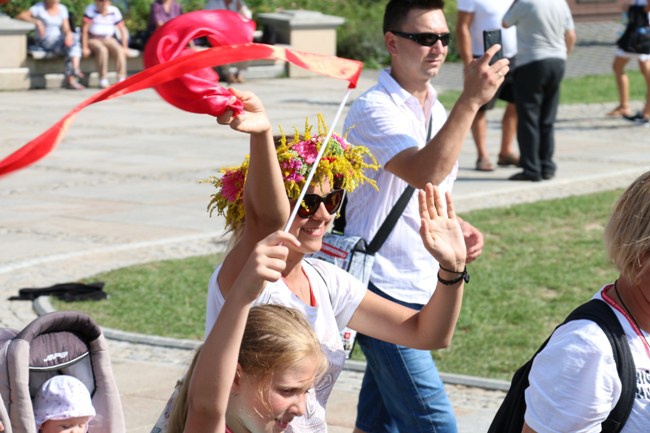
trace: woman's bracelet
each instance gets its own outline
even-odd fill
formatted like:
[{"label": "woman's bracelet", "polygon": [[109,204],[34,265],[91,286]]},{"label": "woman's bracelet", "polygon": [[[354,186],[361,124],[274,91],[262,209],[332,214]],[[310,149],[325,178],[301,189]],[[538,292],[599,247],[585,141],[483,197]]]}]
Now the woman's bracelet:
[{"label": "woman's bracelet", "polygon": [[438,265],[440,269],[453,274],[458,274],[458,277],[451,280],[447,280],[443,279],[440,275],[440,271],[438,271],[437,277],[438,281],[444,285],[449,286],[454,285],[458,283],[463,279],[465,283],[469,283],[470,279],[470,276],[467,270],[466,265],[462,272],[453,271],[445,268],[441,265]]}]

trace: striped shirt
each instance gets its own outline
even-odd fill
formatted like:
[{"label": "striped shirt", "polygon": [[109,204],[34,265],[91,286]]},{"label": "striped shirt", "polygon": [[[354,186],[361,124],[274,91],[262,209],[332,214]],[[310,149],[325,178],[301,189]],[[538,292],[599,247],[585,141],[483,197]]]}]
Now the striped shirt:
[{"label": "striped shirt", "polygon": [[[414,96],[405,90],[391,77],[389,69],[381,71],[377,84],[355,100],[346,118],[344,130],[351,128],[347,137],[350,143],[367,146],[382,167],[396,155],[405,149],[425,146],[429,115],[432,120],[432,137],[436,134],[446,121],[447,115],[434,90],[430,85],[424,110]],[[435,289],[438,264],[425,249],[419,234],[420,222],[417,192],[412,198],[386,241],[377,254],[371,276],[371,282],[388,295],[409,303],[426,304]],[[346,234],[361,236],[368,241],[372,239],[407,185],[402,179],[381,168],[376,172],[370,170],[366,173],[369,177],[375,179],[379,188],[379,193],[367,184],[350,193],[346,211]],[[443,193],[451,190],[458,171],[457,163],[439,187]]]},{"label": "striped shirt", "polygon": [[102,15],[97,9],[96,5],[94,3],[87,6],[84,12],[84,22],[90,22],[89,33],[91,36],[104,38],[107,37],[111,37],[115,35],[116,26],[124,19],[120,11],[117,7],[112,5],[108,6],[108,10],[106,15]]}]

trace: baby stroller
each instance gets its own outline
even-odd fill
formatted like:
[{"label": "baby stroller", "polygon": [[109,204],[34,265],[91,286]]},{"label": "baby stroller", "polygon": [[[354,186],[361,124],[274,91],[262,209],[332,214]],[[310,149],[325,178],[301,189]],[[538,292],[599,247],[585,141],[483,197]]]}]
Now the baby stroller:
[{"label": "baby stroller", "polygon": [[92,402],[97,414],[90,422],[89,433],[125,433],[125,426],[119,394],[112,372],[107,344],[99,326],[86,315],[82,313],[68,311],[50,313],[36,319],[19,332],[9,328],[0,328],[0,420],[4,425],[6,433],[37,433],[31,400],[43,383],[55,375],[64,374],[76,377],[87,386],[92,397]]}]

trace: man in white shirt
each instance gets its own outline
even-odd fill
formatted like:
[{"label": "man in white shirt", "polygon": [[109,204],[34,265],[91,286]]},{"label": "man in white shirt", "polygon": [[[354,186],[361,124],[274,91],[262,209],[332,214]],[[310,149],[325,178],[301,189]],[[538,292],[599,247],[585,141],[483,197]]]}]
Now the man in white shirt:
[{"label": "man in white shirt", "polygon": [[[474,59],[479,58],[484,54],[484,42],[483,31],[500,29],[503,55],[510,60],[510,69],[514,68],[514,59],[517,52],[516,35],[516,28],[503,29],[501,23],[504,15],[512,3],[512,0],[457,0],[458,12],[456,30],[458,51],[465,66],[469,65]],[[497,161],[499,166],[517,165],[519,159],[513,150],[517,124],[517,115],[514,103],[514,82],[511,71],[506,77],[496,96],[479,110],[472,125],[472,134],[477,150],[476,171],[491,171],[495,168],[490,159],[487,147],[487,111],[495,106],[497,98],[506,101],[507,105],[502,120],[502,130],[501,145]]]},{"label": "man in white shirt", "polygon": [[[458,156],[478,109],[492,98],[509,70],[507,60],[503,59],[490,66],[489,61],[499,47],[494,47],[467,69],[463,91],[448,117],[429,81],[437,75],[446,57],[450,35],[444,14],[442,0],[389,0],[384,15],[384,40],[391,59],[391,66],[380,74],[378,83],[355,101],[347,117],[345,129],[352,127],[348,135],[349,142],[369,147],[382,167],[378,172],[368,174],[376,180],[380,192],[362,186],[349,196],[346,212],[346,234],[359,235],[370,241],[408,184],[422,189],[428,181],[439,186],[442,192],[450,191],[456,177]],[[415,431],[456,432],[456,424],[452,409],[430,353],[394,345],[360,335],[358,339],[368,362],[360,394],[355,432],[411,432]],[[377,252],[368,289],[415,309],[419,309],[427,302],[436,286],[438,265],[415,240],[419,236],[420,220],[415,193],[382,248]],[[483,245],[483,237],[479,230],[463,221],[469,262],[480,255]],[[427,141],[429,125],[433,138]]]}]

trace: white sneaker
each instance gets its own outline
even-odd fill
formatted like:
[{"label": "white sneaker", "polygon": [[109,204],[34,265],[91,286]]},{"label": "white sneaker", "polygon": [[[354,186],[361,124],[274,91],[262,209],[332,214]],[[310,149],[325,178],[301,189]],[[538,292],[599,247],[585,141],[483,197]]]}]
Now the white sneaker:
[{"label": "white sneaker", "polygon": [[99,80],[99,87],[103,89],[105,89],[109,87],[110,85],[109,81],[105,78]]}]

